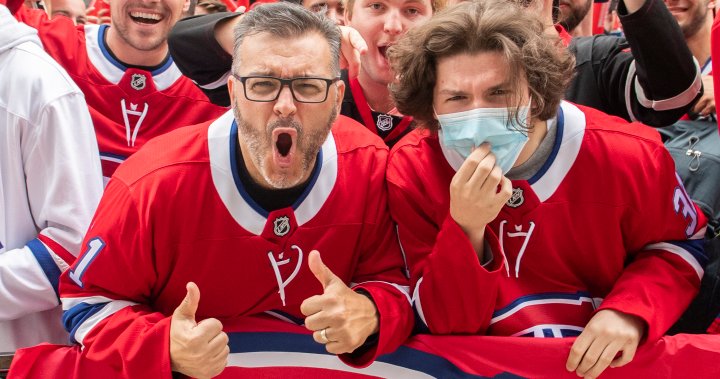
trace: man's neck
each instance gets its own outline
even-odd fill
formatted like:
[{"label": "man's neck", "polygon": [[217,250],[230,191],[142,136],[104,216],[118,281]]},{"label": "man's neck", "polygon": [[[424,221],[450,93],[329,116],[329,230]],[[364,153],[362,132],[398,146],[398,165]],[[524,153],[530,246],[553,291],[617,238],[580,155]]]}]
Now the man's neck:
[{"label": "man's neck", "polygon": [[711,53],[710,37],[712,25],[712,20],[709,15],[704,25],[700,30],[692,36],[686,39],[687,44],[691,52],[701,66],[705,64],[710,57]]},{"label": "man's neck", "polygon": [[547,134],[547,121],[535,121],[532,128],[528,132],[528,141],[524,147],[514,165],[514,167],[522,164],[526,162],[538,148],[543,140]]},{"label": "man's neck", "polygon": [[593,36],[592,26],[593,14],[593,10],[591,7],[586,15],[583,19],[572,31],[567,31],[574,37]]},{"label": "man's neck", "polygon": [[113,27],[107,28],[106,41],[108,47],[117,58],[123,63],[134,66],[144,66],[149,67],[156,66],[162,63],[168,53],[168,46],[166,41],[159,47],[150,51],[137,50],[129,45],[118,35]]},{"label": "man's neck", "polygon": [[369,78],[365,72],[361,70],[358,76],[358,80],[361,86],[364,95],[371,109],[377,112],[387,113],[396,107],[390,95],[390,92],[387,85],[376,82]]}]

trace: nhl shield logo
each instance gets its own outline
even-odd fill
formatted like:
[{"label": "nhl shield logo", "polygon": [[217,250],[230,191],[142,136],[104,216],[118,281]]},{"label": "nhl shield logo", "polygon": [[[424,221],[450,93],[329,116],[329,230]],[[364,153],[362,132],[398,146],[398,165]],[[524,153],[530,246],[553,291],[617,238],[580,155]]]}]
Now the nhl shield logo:
[{"label": "nhl shield logo", "polygon": [[274,228],[274,234],[279,237],[285,236],[289,233],[290,229],[290,221],[288,216],[282,216],[275,219],[273,224]]},{"label": "nhl shield logo", "polygon": [[524,202],[523,190],[520,188],[513,188],[512,194],[510,199],[507,201],[506,205],[512,208],[516,208],[522,205]]},{"label": "nhl shield logo", "polygon": [[377,121],[377,128],[382,131],[388,131],[392,129],[393,127],[393,121],[392,116],[383,114],[382,114],[378,116]]},{"label": "nhl shield logo", "polygon": [[142,74],[133,74],[131,77],[131,83],[130,83],[132,88],[139,91],[140,90],[144,89],[146,85],[146,76]]}]

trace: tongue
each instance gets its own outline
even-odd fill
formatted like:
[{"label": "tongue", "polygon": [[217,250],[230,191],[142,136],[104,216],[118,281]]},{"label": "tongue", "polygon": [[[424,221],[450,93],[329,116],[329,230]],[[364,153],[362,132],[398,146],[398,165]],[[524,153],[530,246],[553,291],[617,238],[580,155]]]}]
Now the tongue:
[{"label": "tongue", "polygon": [[287,133],[281,133],[278,137],[276,144],[279,154],[284,157],[287,156],[292,146],[292,140],[291,136]]}]

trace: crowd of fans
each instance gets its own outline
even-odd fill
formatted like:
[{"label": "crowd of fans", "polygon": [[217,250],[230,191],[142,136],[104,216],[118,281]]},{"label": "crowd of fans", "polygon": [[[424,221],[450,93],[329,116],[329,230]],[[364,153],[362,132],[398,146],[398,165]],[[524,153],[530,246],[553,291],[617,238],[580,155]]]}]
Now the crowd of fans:
[{"label": "crowd of fans", "polygon": [[[0,0],[0,355],[16,357],[9,377],[51,377],[73,371],[73,377],[213,377],[222,374],[236,352],[231,334],[243,318],[257,315],[305,327],[310,338],[349,367],[360,369],[393,352],[415,334],[575,338],[562,369],[590,379],[629,363],[643,346],[675,333],[720,334],[720,149],[713,75],[714,0],[622,0],[594,4],[592,0],[259,0],[160,0],[152,2],[128,0]],[[0,377],[8,374],[8,363],[0,359]]]}]

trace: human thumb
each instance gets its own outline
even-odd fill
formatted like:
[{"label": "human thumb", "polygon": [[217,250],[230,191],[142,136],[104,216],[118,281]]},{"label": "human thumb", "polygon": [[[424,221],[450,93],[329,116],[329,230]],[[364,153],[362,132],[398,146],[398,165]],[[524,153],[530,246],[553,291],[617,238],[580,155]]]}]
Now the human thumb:
[{"label": "human thumb", "polygon": [[199,304],[200,294],[198,286],[193,282],[188,282],[186,285],[187,293],[185,297],[178,307],[175,309],[173,317],[176,318],[195,321],[195,314],[197,310]]},{"label": "human thumb", "polygon": [[311,271],[322,285],[324,290],[331,286],[334,282],[341,281],[322,261],[320,254],[316,249],[310,252],[308,259],[308,265]]}]

